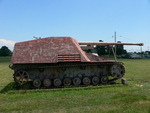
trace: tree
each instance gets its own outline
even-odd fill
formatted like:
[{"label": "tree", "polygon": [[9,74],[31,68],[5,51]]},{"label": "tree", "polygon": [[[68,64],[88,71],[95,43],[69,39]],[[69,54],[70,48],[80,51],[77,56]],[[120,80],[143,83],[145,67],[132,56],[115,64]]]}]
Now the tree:
[{"label": "tree", "polygon": [[[126,52],[128,51],[124,50],[124,46],[122,45],[117,45],[116,47],[117,53],[115,54],[120,55],[128,53]],[[121,41],[116,42],[119,43],[121,43]]]},{"label": "tree", "polygon": [[[111,50],[114,50],[115,52],[115,50],[114,46],[110,45],[105,45],[107,46],[96,46],[96,48],[95,48],[99,56],[102,55],[113,55],[113,51]],[[124,46],[122,45],[116,45],[117,54],[116,52],[117,55],[122,55],[128,53],[126,52],[128,51],[124,50]],[[103,42],[101,39],[99,42]],[[119,40],[117,43],[121,43]]]},{"label": "tree", "polygon": [[6,46],[2,46],[0,50],[0,56],[10,56],[11,54],[11,53],[10,49]]},{"label": "tree", "polygon": [[96,50],[98,55],[100,56],[101,55],[106,55],[107,53],[107,46],[96,46]]},{"label": "tree", "polygon": [[[96,46],[95,48],[97,52],[97,53],[99,56],[104,55],[106,55],[108,52],[107,53],[108,49],[107,51],[107,46]],[[99,40],[99,42],[104,42],[101,40]]]}]

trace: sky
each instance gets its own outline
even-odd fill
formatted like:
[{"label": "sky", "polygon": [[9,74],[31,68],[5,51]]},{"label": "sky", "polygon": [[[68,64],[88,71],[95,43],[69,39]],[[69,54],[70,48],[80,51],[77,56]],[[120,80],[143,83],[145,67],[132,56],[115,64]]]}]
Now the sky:
[{"label": "sky", "polygon": [[[74,38],[80,41],[97,41],[102,40],[108,42],[114,42],[114,38],[113,36],[115,31],[117,34],[117,41],[126,42],[137,43],[141,42],[145,44],[142,48],[143,51],[150,50],[150,0],[0,0],[0,46],[6,45],[12,49],[15,42],[20,42],[34,39],[33,36],[39,37],[62,36],[69,36]],[[125,48],[129,51],[139,51],[141,48],[137,46],[129,46]]]}]

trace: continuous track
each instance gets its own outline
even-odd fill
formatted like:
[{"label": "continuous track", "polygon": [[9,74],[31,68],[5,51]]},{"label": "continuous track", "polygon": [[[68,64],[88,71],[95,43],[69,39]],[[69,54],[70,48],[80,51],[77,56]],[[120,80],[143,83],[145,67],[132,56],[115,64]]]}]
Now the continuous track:
[{"label": "continuous track", "polygon": [[75,63],[68,63],[48,64],[23,64],[25,65],[20,64],[12,65],[11,68],[15,70],[14,76],[14,80],[17,84],[22,85],[33,82],[32,83],[32,84],[35,88],[39,88],[44,86],[46,88],[51,88],[70,87],[87,86],[92,85],[109,84],[123,77],[125,72],[124,66],[119,62],[103,62],[83,63],[77,62]]}]

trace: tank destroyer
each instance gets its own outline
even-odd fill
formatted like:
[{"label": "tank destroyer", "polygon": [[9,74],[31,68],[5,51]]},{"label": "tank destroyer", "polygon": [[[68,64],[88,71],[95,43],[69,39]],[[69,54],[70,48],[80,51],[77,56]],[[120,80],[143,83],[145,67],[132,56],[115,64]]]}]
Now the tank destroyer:
[{"label": "tank destroyer", "polygon": [[13,56],[12,54],[11,64],[10,68],[14,70],[14,75],[13,73],[14,80],[17,84],[22,85],[24,85],[28,83],[32,83],[35,88],[44,87],[49,88],[53,87],[84,86],[92,85],[107,84],[118,79],[122,78],[125,74],[125,69],[122,63],[115,60],[109,60],[93,54],[84,52],[83,49],[90,49],[95,45],[100,45],[98,46],[105,45],[137,45],[142,46],[142,43],[116,43],[94,42],[78,42],[74,39],[70,37],[47,37],[49,38],[45,38],[28,41],[16,43],[14,47]]}]

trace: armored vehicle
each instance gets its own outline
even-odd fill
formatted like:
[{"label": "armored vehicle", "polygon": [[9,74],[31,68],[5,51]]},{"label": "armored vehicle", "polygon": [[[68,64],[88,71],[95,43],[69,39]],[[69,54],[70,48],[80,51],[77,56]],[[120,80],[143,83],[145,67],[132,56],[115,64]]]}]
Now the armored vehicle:
[{"label": "armored vehicle", "polygon": [[91,53],[86,53],[82,50],[85,49],[91,49],[93,46],[98,45],[137,45],[142,46],[142,44],[140,43],[132,44],[134,43],[116,43],[94,42],[78,42],[74,39],[70,37],[47,37],[49,38],[45,38],[28,41],[16,43],[14,49],[11,61],[11,65],[10,68],[14,70],[14,80],[17,84],[22,85],[26,84],[27,83],[32,83],[34,87],[38,88],[41,87],[52,88],[50,87],[81,86],[95,85],[102,84],[106,84],[121,78],[123,77],[125,73],[125,69],[122,63],[115,60],[109,60],[93,54]]}]

